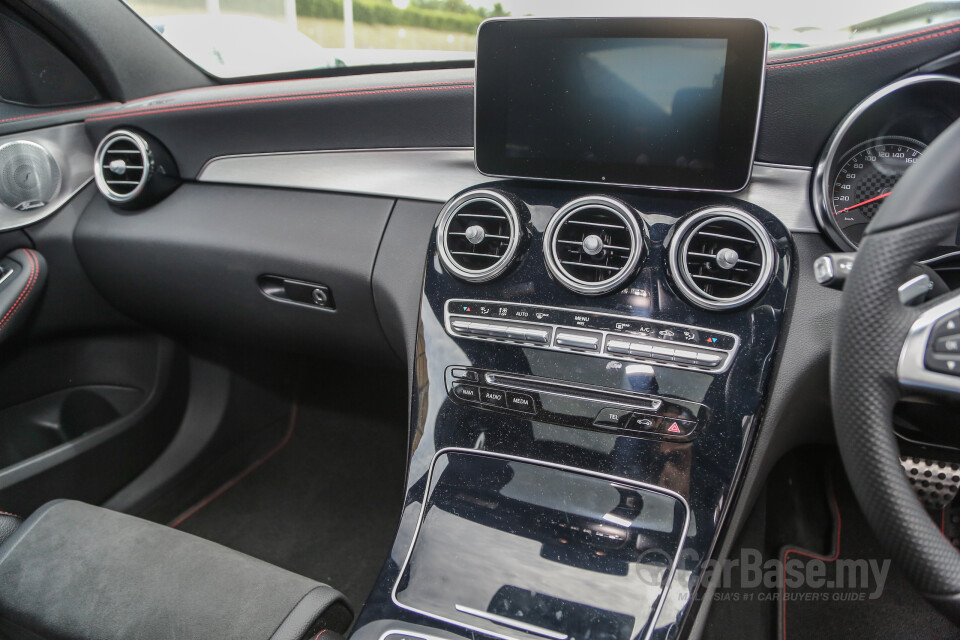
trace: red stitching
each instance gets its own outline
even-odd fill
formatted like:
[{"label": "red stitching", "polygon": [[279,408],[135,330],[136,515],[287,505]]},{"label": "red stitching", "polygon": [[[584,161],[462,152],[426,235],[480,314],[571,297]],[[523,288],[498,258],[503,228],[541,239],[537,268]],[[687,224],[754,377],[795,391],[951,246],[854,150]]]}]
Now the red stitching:
[{"label": "red stitching", "polygon": [[823,556],[818,554],[814,554],[800,549],[789,548],[784,551],[782,563],[783,585],[783,594],[781,610],[783,633],[783,640],[787,640],[786,609],[787,600],[786,595],[787,590],[786,577],[786,565],[788,556],[792,553],[813,559],[818,559],[827,562],[833,562],[838,559],[840,552],[842,521],[841,515],[832,484],[830,485],[830,496],[836,517],[837,529],[835,547],[832,557]]},{"label": "red stitching", "polygon": [[[167,96],[190,93],[207,90],[227,89],[233,87],[269,85],[283,83],[306,83],[316,81],[318,78],[308,78],[304,79],[290,80],[288,79],[204,86],[167,92],[138,99],[137,102],[146,102]],[[368,88],[372,89],[383,89],[422,86],[432,86],[473,84],[472,79],[462,81],[453,81],[396,85],[388,85]],[[304,92],[288,94],[270,94],[250,97],[270,97],[292,95],[298,95],[310,93],[323,93],[323,90],[318,89],[311,92]],[[352,91],[357,89],[346,88],[338,90],[329,90],[330,94],[339,91]],[[240,100],[245,98],[234,97],[236,98],[225,98],[214,102],[221,102],[227,100]],[[185,104],[201,104],[201,102]],[[151,107],[142,107],[146,109]]]},{"label": "red stitching", "polygon": [[326,629],[317,634],[318,635],[314,637],[313,640],[320,640],[318,639],[330,630],[328,629]]},{"label": "red stitching", "polygon": [[4,511],[0,511],[0,515],[5,515],[13,517],[21,520],[24,519],[20,516],[16,514],[9,512]]},{"label": "red stitching", "polygon": [[48,111],[43,113],[26,115],[8,118],[4,119],[0,119],[0,123],[8,122],[32,118],[42,117],[52,115],[76,111],[96,109],[102,107],[118,105],[120,103],[112,102],[89,106],[79,107],[52,111]]},{"label": "red stitching", "polygon": [[31,264],[31,272],[27,285],[17,298],[12,306],[0,320],[0,330],[2,330],[29,295],[33,288],[38,278],[39,272],[39,263],[31,251],[25,249],[24,251],[27,255]]},{"label": "red stitching", "polygon": [[784,62],[798,60],[805,58],[828,55],[863,47],[870,47],[887,42],[890,42],[917,35],[955,26],[960,25],[960,20],[954,22],[944,23],[930,28],[904,33],[897,36],[879,40],[867,41],[851,46],[790,57],[776,59],[770,64],[775,65]]},{"label": "red stitching", "polygon": [[151,107],[147,107],[114,113],[92,115],[87,121],[96,121],[133,116],[140,116],[171,112],[233,106],[240,106],[252,104],[333,97],[367,95],[419,91],[431,91],[453,89],[469,89],[473,84],[461,83],[452,83],[440,85],[426,85],[413,87],[406,85],[398,85],[394,88],[389,86],[357,90],[340,90],[333,92],[303,92],[287,94],[278,94],[274,96],[255,96],[248,98],[237,98],[191,102],[178,105]]},{"label": "red stitching", "polygon": [[949,30],[897,43],[844,55],[783,65],[779,64],[769,66],[771,70],[821,63],[843,59],[880,51],[895,48],[922,41],[940,37],[954,33],[960,32],[960,28],[955,28]]}]

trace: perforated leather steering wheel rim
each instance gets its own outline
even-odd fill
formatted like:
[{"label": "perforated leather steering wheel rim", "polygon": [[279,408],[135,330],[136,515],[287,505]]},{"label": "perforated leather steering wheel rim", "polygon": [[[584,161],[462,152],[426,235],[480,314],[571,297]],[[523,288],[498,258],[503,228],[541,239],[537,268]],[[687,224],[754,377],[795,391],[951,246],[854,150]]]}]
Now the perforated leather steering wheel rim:
[{"label": "perforated leather steering wheel rim", "polygon": [[902,306],[896,290],[904,282],[907,269],[953,230],[960,220],[960,121],[946,130],[927,150],[921,160],[907,172],[869,226],[844,289],[831,358],[831,401],[839,447],[854,493],[875,534],[914,586],[956,624],[960,624],[960,553],[946,540],[917,499],[900,466],[899,451],[892,423],[894,406],[904,393],[897,371],[908,333],[921,315],[942,300],[914,308]]}]

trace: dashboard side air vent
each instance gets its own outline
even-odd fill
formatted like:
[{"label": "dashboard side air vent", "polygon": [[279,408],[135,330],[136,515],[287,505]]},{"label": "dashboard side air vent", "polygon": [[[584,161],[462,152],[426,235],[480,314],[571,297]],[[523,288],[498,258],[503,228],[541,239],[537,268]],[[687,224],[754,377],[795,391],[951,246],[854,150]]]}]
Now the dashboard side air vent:
[{"label": "dashboard side air vent", "polygon": [[670,269],[676,286],[691,302],[705,309],[716,310],[732,309],[749,303],[760,295],[770,280],[774,269],[775,254],[771,237],[756,219],[738,210],[725,208],[710,208],[696,213],[681,222],[675,232],[669,255]]},{"label": "dashboard side air vent", "polygon": [[516,209],[509,199],[496,192],[488,190],[474,190],[459,196],[446,205],[440,216],[437,232],[437,242],[442,263],[449,272],[462,279],[472,282],[486,282],[498,277],[510,266],[520,243],[520,221]]},{"label": "dashboard side air vent", "polygon": [[575,292],[587,295],[600,295],[612,291],[626,283],[635,273],[643,252],[642,232],[635,214],[623,203],[606,197],[590,196],[572,201],[557,211],[548,224],[544,237],[544,252],[547,266],[552,275],[565,286]]},{"label": "dashboard side air vent", "polygon": [[179,183],[177,172],[171,156],[158,142],[135,132],[121,129],[109,133],[99,144],[95,154],[94,177],[99,190],[113,204],[126,207],[143,206],[155,202],[175,188]]}]

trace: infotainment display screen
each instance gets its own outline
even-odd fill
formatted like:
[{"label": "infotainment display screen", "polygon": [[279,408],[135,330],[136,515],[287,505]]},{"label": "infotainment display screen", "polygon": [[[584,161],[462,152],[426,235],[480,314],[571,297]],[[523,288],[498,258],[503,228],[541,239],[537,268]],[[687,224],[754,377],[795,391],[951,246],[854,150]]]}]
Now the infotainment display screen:
[{"label": "infotainment display screen", "polygon": [[562,18],[558,19],[501,19],[484,22],[479,29],[476,80],[475,150],[478,169],[486,175],[695,190],[737,191],[745,186],[751,173],[763,85],[767,41],[765,25],[752,19],[646,18]]}]

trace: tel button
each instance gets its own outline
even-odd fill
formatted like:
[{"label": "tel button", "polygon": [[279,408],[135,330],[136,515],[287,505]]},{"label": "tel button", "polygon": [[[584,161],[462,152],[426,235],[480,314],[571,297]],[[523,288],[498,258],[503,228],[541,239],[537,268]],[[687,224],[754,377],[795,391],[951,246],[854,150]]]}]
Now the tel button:
[{"label": "tel button", "polygon": [[627,409],[612,407],[605,407],[596,415],[593,425],[603,427],[615,427],[619,426],[624,416],[631,412]]},{"label": "tel button", "polygon": [[482,403],[502,407],[507,407],[506,394],[504,390],[485,387],[481,387],[480,392],[480,399]]},{"label": "tel button", "polygon": [[535,413],[535,406],[533,398],[528,395],[519,393],[509,392],[507,394],[507,407],[511,409],[528,413]]}]

